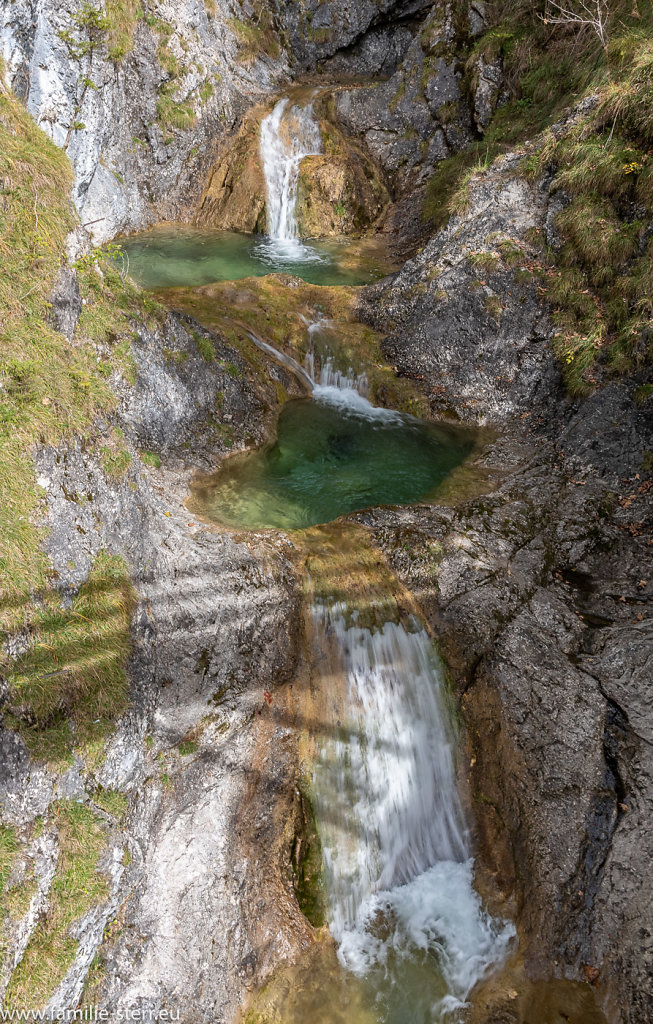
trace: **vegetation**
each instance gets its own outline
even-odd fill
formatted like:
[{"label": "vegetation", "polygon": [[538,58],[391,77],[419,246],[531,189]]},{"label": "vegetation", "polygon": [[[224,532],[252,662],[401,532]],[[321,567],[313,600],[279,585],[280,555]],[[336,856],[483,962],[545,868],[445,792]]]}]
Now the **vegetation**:
[{"label": "vegetation", "polygon": [[60,761],[68,756],[73,747],[95,742],[107,734],[116,718],[127,706],[126,660],[130,649],[130,626],[135,597],[126,566],[122,559],[102,552],[96,558],[88,578],[68,608],[62,606],[58,593],[51,591],[43,593],[41,605],[33,607],[28,622],[31,641],[27,649],[6,668],[9,691],[7,724],[19,730],[35,755],[50,760]]},{"label": "vegetation", "polygon": [[241,45],[239,60],[246,63],[253,61],[262,53],[272,57],[278,57],[280,53],[278,34],[275,30],[272,15],[266,6],[260,6],[255,21],[245,21],[236,17],[229,19],[228,24],[239,40]]},{"label": "vegetation", "polygon": [[[554,175],[552,190],[562,190],[571,200],[556,220],[561,243],[557,251],[542,250],[542,286],[554,309],[554,319],[559,331],[554,343],[569,390],[576,394],[589,390],[607,371],[630,371],[651,361],[653,329],[653,244],[646,231],[653,212],[653,58],[653,11],[650,0],[614,0],[602,39],[595,24],[580,25],[576,19],[546,17],[544,5],[524,0],[516,3],[493,3],[494,24],[476,43],[466,65],[470,77],[480,55],[489,61],[501,58],[512,100],[498,109],[481,143],[441,163],[429,183],[423,213],[438,227],[452,214],[465,211],[470,177],[487,167],[500,153],[540,134],[538,150],[523,158],[523,173],[534,179],[548,170]],[[596,97],[555,136],[548,129],[553,122],[563,120],[583,97]],[[574,12],[578,4],[562,4]]]},{"label": "vegetation", "polygon": [[[34,446],[58,443],[73,436],[93,439],[95,416],[110,413],[116,401],[107,379],[116,370],[128,381],[134,381],[134,366],[129,353],[132,334],[130,318],[159,316],[159,307],[125,279],[111,253],[98,251],[78,261],[77,268],[84,304],[74,346],[52,326],[48,299],[61,269],[66,236],[76,222],[68,200],[72,177],[67,157],[39,130],[22,106],[7,92],[0,89],[0,179],[2,183],[0,252],[3,268],[0,284],[0,560],[3,583],[0,628],[6,637],[24,628],[24,652],[14,660],[2,654],[2,669],[9,682],[8,722],[18,728],[35,754],[51,760],[66,758],[74,747],[95,755],[115,718],[126,706],[125,662],[129,647],[129,629],[134,596],[124,562],[100,552],[86,582],[68,609],[50,580],[50,565],[41,547],[42,535],[35,525],[43,493],[36,483],[32,457]],[[114,431],[100,453],[107,475],[122,475],[131,461],[121,433]],[[73,500],[87,501],[88,495],[74,495]]]},{"label": "vegetation", "polygon": [[42,1007],[63,977],[74,959],[78,944],[70,933],[70,926],[77,921],[92,907],[106,898],[109,891],[108,880],[99,867],[99,859],[107,840],[106,828],[93,810],[86,805],[68,801],[55,805],[54,810],[60,848],[59,860],[50,893],[48,914],[41,917],[27,947],[24,957],[12,975],[5,997],[5,1010],[34,1010]]},{"label": "vegetation", "polygon": [[138,0],[108,0],[106,7],[107,46],[110,59],[117,62],[133,49],[135,28],[144,15],[142,3]]}]

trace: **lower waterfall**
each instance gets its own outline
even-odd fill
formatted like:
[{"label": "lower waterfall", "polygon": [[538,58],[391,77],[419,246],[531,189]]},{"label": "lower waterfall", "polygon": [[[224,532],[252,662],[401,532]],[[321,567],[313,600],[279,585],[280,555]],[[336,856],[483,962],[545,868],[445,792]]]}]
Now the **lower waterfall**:
[{"label": "lower waterfall", "polygon": [[370,985],[379,1020],[392,1024],[408,1021],[439,1021],[463,1005],[473,986],[491,965],[502,959],[515,932],[512,924],[489,917],[473,887],[473,867],[465,819],[457,788],[453,752],[454,736],[441,663],[426,630],[417,620],[383,621],[373,626],[359,621],[362,613],[342,601],[322,598],[312,604],[320,686],[327,688],[324,701],[335,717],[318,747],[313,779],[316,817],[322,843],[329,924],[342,966]]}]

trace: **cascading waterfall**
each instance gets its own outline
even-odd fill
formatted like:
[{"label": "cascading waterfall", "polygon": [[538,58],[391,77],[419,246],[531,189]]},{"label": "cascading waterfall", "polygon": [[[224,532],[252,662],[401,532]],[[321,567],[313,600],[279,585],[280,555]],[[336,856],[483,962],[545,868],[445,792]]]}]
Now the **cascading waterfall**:
[{"label": "cascading waterfall", "polygon": [[370,984],[379,1018],[387,1024],[411,1021],[440,1021],[464,1004],[470,990],[490,966],[503,958],[515,930],[510,923],[494,921],[484,910],[472,882],[473,867],[463,812],[457,790],[453,757],[453,735],[443,682],[443,671],[424,626],[413,620],[405,624],[389,621],[373,629],[358,624],[357,615],[346,604],[321,600],[312,607],[323,681],[342,679],[340,689],[326,698],[337,711],[337,724],[319,748],[314,773],[316,814],[322,843],[331,932],[337,942],[342,966]]},{"label": "cascading waterfall", "polygon": [[291,106],[287,97],[277,103],[273,111],[261,122],[260,139],[260,148],[267,193],[267,222],[269,239],[275,242],[285,244],[285,248],[300,248],[298,241],[298,230],[295,213],[300,162],[307,156],[321,154],[322,142],[319,128],[310,103],[305,107]]},{"label": "cascading waterfall", "polygon": [[[305,356],[304,367],[318,389],[335,389],[345,391],[353,391],[363,396],[367,396],[369,390],[367,373],[357,373],[350,367],[345,371],[336,368],[334,357],[329,350],[329,343],[328,339],[329,331],[333,326],[332,321],[321,319],[311,323],[306,321],[309,340],[309,349]],[[321,361],[316,353],[316,343],[321,343],[322,355]]]}]

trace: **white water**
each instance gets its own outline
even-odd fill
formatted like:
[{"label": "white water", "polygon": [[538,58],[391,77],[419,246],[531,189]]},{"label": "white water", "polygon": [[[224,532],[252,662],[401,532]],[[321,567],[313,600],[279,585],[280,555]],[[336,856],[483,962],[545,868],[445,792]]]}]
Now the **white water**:
[{"label": "white water", "polygon": [[[367,376],[365,372],[357,373],[350,367],[345,371],[336,368],[333,355],[329,353],[329,336],[334,323],[326,318],[311,323],[306,320],[310,347],[304,359],[305,369],[318,388],[325,389],[333,389],[356,392],[366,398],[369,389]],[[321,365],[316,354],[316,342],[327,354],[322,356]]]},{"label": "white water", "polygon": [[357,976],[370,980],[379,1000],[386,1000],[379,1021],[440,1020],[463,1005],[473,986],[492,964],[502,960],[515,930],[511,924],[490,919],[472,885],[473,868],[464,816],[457,790],[453,756],[453,736],[440,665],[424,627],[414,621],[407,627],[390,621],[374,631],[354,623],[343,604],[319,604],[313,611],[322,662],[322,680],[345,678],[344,687],[328,695],[338,722],[319,749],[314,775],[317,822],[322,841],[331,932],[338,944],[341,963]]},{"label": "white water", "polygon": [[277,256],[282,254],[287,258],[321,258],[314,250],[302,245],[298,239],[298,230],[295,211],[300,163],[305,157],[322,153],[322,142],[319,128],[311,104],[305,107],[291,106],[288,97],[278,102],[273,111],[261,122],[260,139],[260,148],[267,193],[267,226],[269,239]]},{"label": "white water", "polygon": [[[320,384],[315,381],[315,364],[313,352],[307,354],[304,368],[290,355],[278,349],[249,331],[248,336],[257,347],[283,365],[297,376],[300,381],[307,385],[316,401],[339,408],[342,412],[368,419],[386,422],[405,423],[410,417],[397,411],[373,406],[359,389],[367,384],[367,379],[364,374],[354,375],[352,371],[346,374],[333,370],[331,357],[327,358],[325,365],[320,371]],[[334,383],[321,383],[330,380]]]}]

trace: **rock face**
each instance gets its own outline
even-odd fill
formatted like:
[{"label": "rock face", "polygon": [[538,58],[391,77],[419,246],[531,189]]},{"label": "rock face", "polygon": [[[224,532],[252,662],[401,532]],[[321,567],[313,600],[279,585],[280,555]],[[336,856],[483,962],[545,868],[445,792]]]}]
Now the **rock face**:
[{"label": "rock face", "polygon": [[[286,729],[270,744],[275,729],[265,697],[294,673],[298,648],[299,592],[284,538],[241,543],[230,535],[199,526],[185,505],[193,465],[208,469],[225,450],[263,439],[266,410],[278,387],[292,386],[284,370],[272,364],[267,370],[269,392],[245,379],[243,356],[187,317],[171,316],[156,330],[137,324],[132,353],[138,372],[135,385],[115,381],[121,402],[117,418],[133,457],[121,480],[109,479],[90,445],[81,442],[36,453],[36,469],[46,496],[47,551],[63,601],[76,593],[100,551],[122,556],[129,565],[138,597],[130,662],[131,704],[99,764],[76,759],[66,772],[32,762],[19,735],[1,730],[0,802],[4,821],[21,828],[43,814],[46,829],[25,854],[38,883],[28,911],[10,937],[1,984],[5,987],[46,907],[59,853],[53,803],[69,798],[93,806],[98,791],[117,790],[128,797],[129,809],[121,828],[113,828],[103,861],[110,892],[74,928],[78,952],[47,1005],[54,1011],[78,1005],[92,960],[103,967],[92,998],[115,1009],[181,1010],[181,1020],[232,1021],[251,986],[261,984],[280,957],[291,960],[311,942],[310,930],[292,894],[291,848],[302,810],[295,786],[296,766]],[[135,453],[134,444],[161,458],[161,468],[148,470]],[[17,636],[6,650],[18,657],[27,640]]]},{"label": "rock face", "polygon": [[390,203],[390,196],[379,168],[360,147],[342,135],[332,123],[324,120],[321,125],[325,148],[325,155],[307,157],[301,162],[298,183],[296,214],[299,232],[302,237],[359,236],[377,227]]},{"label": "rock face", "polygon": [[251,103],[275,90],[276,83],[287,74],[287,63],[278,49],[273,58],[264,52],[265,40],[260,41],[255,59],[247,46],[246,30],[227,0],[205,5],[204,0],[161,0],[149,5],[148,18],[136,18],[132,27],[133,48],[112,59],[112,38],[108,30],[95,31],[80,18],[78,0],[17,0],[3,5],[0,14],[0,52],[7,62],[8,80],[40,125],[70,156],[76,175],[74,199],[82,221],[88,224],[96,242],[159,220],[179,218],[197,201],[218,145],[235,129]]},{"label": "rock face", "polygon": [[266,188],[260,152],[259,140],[261,112],[253,111],[247,116],[232,145],[212,170],[200,202],[196,220],[198,225],[252,233],[266,233]]},{"label": "rock face", "polygon": [[[339,51],[355,49],[357,58],[361,51],[376,49],[375,42],[369,43],[369,39],[383,38],[384,26],[390,23],[394,30],[394,23],[417,15],[431,7],[430,0],[360,0],[354,4],[349,0],[339,0],[326,4],[318,0],[310,0],[300,5],[290,0],[282,0],[279,6],[279,16],[287,37],[294,64],[303,69],[315,70],[317,65],[325,62]],[[365,68],[366,73],[370,70],[369,63]]]},{"label": "rock face", "polygon": [[500,66],[477,68],[471,83],[476,92],[472,107],[463,96],[458,55],[482,27],[482,4],[448,3],[429,12],[429,0],[370,0],[352,5],[349,0],[236,7],[228,0],[155,1],[144,17],[137,5],[119,7],[128,27],[119,35],[112,20],[113,2],[97,5],[100,21],[93,22],[76,0],[13,0],[0,10],[0,52],[6,61],[8,81],[40,125],[68,154],[76,172],[74,199],[82,221],[97,243],[161,220],[183,219],[197,203],[209,178],[205,207],[206,222],[218,223],[228,197],[233,209],[227,220],[237,230],[260,230],[263,199],[259,169],[251,161],[252,146],[242,154],[247,173],[224,157],[250,108],[288,87],[293,76],[318,66],[337,80],[361,76],[392,75],[370,88],[345,89],[338,95],[337,118],[348,133],[364,142],[368,155],[388,174],[395,192],[425,181],[437,162],[464,145],[484,127],[498,99]]},{"label": "rock face", "polygon": [[[467,207],[394,277],[364,290],[362,315],[389,334],[383,346],[401,372],[423,380],[435,410],[452,410],[463,420],[501,423],[504,435],[484,460],[498,490],[450,509],[428,508],[364,514],[354,518],[370,526],[396,569],[420,598],[456,680],[468,733],[470,772],[482,859],[506,895],[515,895],[527,973],[536,979],[552,973],[579,980],[598,979],[597,995],[611,1020],[632,1024],[652,1016],[653,992],[650,983],[653,843],[648,823],[653,807],[650,698],[653,645],[650,558],[652,420],[647,406],[637,403],[639,380],[611,384],[574,406],[561,396],[549,344],[551,329],[530,275],[538,260],[528,244],[531,230],[545,226],[550,208],[546,181],[533,188],[515,173],[517,160],[509,155],[470,181]],[[515,1020],[504,1004],[482,1020]]]},{"label": "rock face", "polygon": [[[470,781],[476,805],[479,851],[505,893],[516,894],[522,947],[530,976],[545,977],[552,971],[585,981],[586,969],[599,971],[598,995],[611,1019],[633,1024],[652,1015],[653,993],[647,976],[653,954],[650,925],[652,844],[650,831],[653,761],[650,742],[650,671],[653,648],[651,608],[650,549],[645,524],[651,510],[651,487],[640,479],[641,462],[652,439],[650,419],[633,402],[633,387],[615,385],[600,393],[568,419],[555,442],[543,439],[529,451],[517,448],[519,462],[496,493],[452,509],[407,510],[363,517],[390,555],[392,563],[416,592],[428,595],[424,604],[460,690],[470,746]],[[505,441],[494,450],[491,468],[504,474],[516,452]],[[618,442],[609,444],[595,428],[596,415],[623,428]],[[637,439],[629,462],[615,473],[612,459],[624,457],[624,438]]]},{"label": "rock face", "polygon": [[542,413],[557,394],[559,378],[550,344],[553,331],[546,312],[537,298],[537,279],[532,269],[538,257],[528,239],[545,224],[550,200],[545,185],[535,188],[515,173],[521,157],[509,156],[497,160],[487,172],[473,176],[468,186],[465,211],[456,216],[395,276],[365,290],[360,306],[362,318],[387,333],[383,351],[399,371],[424,381],[434,413],[452,411],[462,420],[480,423],[499,422],[517,414],[530,415],[534,408]]},{"label": "rock face", "polygon": [[[477,28],[478,17],[472,4],[460,14],[457,9],[467,5],[445,4],[435,6],[408,44],[397,70],[388,79],[359,88],[339,91],[336,101],[337,117],[345,130],[363,139],[372,155],[389,176],[395,195],[409,189],[412,193],[426,182],[439,162],[469,144],[478,134],[465,92],[465,70],[461,58]],[[491,108],[489,96],[482,109]]]}]

